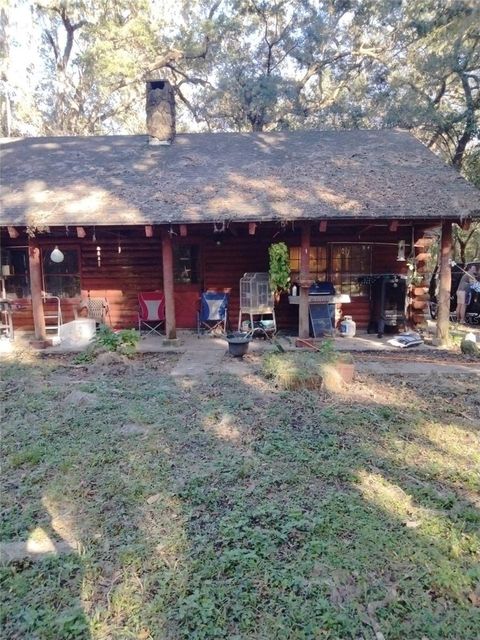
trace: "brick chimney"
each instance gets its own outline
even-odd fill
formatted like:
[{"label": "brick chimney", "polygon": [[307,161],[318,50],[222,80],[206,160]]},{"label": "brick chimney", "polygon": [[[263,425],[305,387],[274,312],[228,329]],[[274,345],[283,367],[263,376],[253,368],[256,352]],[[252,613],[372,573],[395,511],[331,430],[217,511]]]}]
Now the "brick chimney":
[{"label": "brick chimney", "polygon": [[174,138],[176,130],[175,125],[175,99],[173,89],[168,80],[150,80],[146,82],[146,116],[147,130],[149,138],[149,144],[154,145],[170,145]]}]

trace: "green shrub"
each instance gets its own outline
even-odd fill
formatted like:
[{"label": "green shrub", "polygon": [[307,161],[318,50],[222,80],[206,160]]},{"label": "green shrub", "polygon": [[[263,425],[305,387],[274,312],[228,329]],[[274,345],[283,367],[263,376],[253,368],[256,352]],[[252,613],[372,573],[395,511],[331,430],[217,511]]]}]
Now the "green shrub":
[{"label": "green shrub", "polygon": [[140,334],[137,330],[133,329],[126,329],[120,331],[117,335],[119,336],[120,342],[120,348],[119,350],[125,353],[129,353],[135,351],[140,339]]},{"label": "green shrub", "polygon": [[105,350],[113,352],[131,353],[135,351],[137,345],[140,339],[140,335],[138,331],[134,329],[128,329],[115,332],[107,326],[103,325],[98,330],[93,340],[94,349],[102,348]]},{"label": "green shrub", "polygon": [[289,251],[287,246],[284,242],[280,242],[269,246],[269,273],[270,285],[273,291],[278,294],[289,290],[290,280],[290,274]]},{"label": "green shrub", "polygon": [[82,365],[86,365],[92,363],[95,358],[95,351],[91,347],[77,354],[73,359],[74,364]]},{"label": "green shrub", "polygon": [[111,328],[106,325],[101,325],[92,340],[93,344],[96,349],[102,348],[108,351],[117,351],[119,347],[120,342],[118,334],[114,332]]}]

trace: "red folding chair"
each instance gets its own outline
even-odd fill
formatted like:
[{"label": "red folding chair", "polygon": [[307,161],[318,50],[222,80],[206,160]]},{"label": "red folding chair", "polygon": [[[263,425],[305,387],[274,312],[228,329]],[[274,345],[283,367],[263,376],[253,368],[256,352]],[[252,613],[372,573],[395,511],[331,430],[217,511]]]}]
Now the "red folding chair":
[{"label": "red folding chair", "polygon": [[142,333],[142,326],[145,332],[144,336],[154,333],[161,335],[160,330],[165,321],[165,305],[163,292],[158,291],[151,292],[140,292],[138,295],[139,304],[138,325],[139,332]]}]

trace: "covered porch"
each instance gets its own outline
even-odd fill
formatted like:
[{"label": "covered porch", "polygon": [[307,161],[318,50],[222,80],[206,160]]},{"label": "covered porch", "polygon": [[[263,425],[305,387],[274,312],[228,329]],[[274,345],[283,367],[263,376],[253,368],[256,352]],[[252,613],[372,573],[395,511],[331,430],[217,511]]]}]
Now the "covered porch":
[{"label": "covered porch", "polygon": [[[268,272],[268,248],[272,243],[283,242],[288,246],[291,285],[298,288],[300,304],[291,305],[287,294],[280,295],[276,307],[277,325],[283,331],[306,339],[309,335],[308,289],[313,282],[332,282],[337,294],[343,294],[351,301],[337,306],[337,318],[346,315],[352,316],[361,332],[367,328],[372,312],[368,279],[383,274],[395,274],[408,279],[409,286],[406,292],[405,309],[409,322],[416,326],[425,322],[428,308],[428,283],[426,274],[431,228],[441,226],[443,259],[438,327],[439,336],[446,335],[445,320],[448,316],[450,268],[448,262],[451,245],[451,220],[402,220],[376,219],[371,221],[324,219],[281,222],[235,222],[195,224],[51,227],[46,231],[32,235],[20,226],[2,227],[2,283],[5,295],[12,302],[15,330],[34,330],[37,341],[48,341],[48,325],[45,321],[45,307],[42,292],[59,297],[63,322],[72,322],[79,302],[86,297],[105,299],[108,303],[107,323],[114,329],[137,327],[138,293],[148,291],[161,291],[165,299],[165,336],[171,340],[177,338],[177,329],[193,329],[197,322],[198,301],[202,291],[211,290],[228,292],[230,329],[237,329],[239,306],[239,281],[245,272]],[[65,256],[61,263],[54,263],[50,258],[56,246]]]}]

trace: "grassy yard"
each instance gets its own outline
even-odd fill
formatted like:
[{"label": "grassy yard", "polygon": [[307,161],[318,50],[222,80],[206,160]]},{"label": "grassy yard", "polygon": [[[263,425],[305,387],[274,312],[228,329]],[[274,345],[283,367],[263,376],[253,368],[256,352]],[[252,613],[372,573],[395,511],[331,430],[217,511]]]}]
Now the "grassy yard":
[{"label": "grassy yard", "polygon": [[478,379],[440,377],[427,379],[361,378],[343,394],[329,395],[319,391],[281,391],[255,371],[244,379],[213,375],[195,384],[168,376],[175,358],[158,356],[117,364],[73,368],[69,359],[20,359],[3,363],[3,443],[2,542],[25,541],[41,535],[73,545],[73,553],[37,560],[25,559],[1,566],[3,638],[14,639],[197,639],[475,640],[480,636],[479,533],[480,396]]}]

